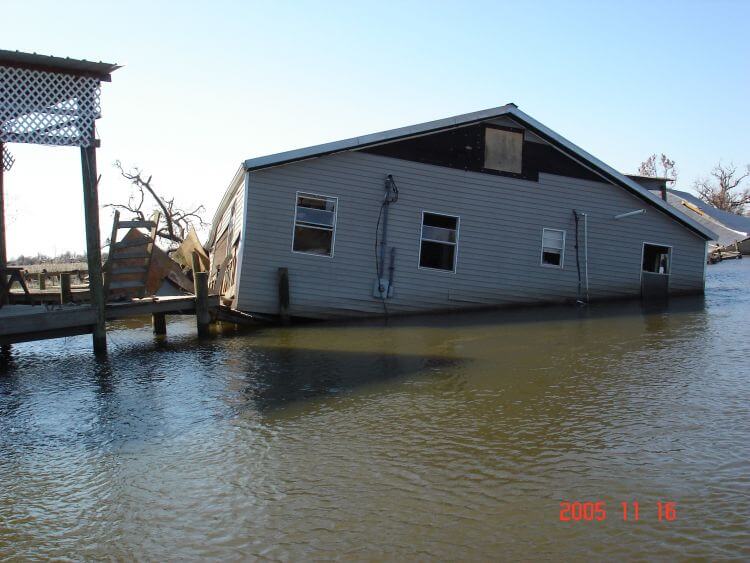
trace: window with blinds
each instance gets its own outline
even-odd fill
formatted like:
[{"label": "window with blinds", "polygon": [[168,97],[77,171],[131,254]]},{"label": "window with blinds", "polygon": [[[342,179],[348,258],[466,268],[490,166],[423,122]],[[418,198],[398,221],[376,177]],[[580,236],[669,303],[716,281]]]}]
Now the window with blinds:
[{"label": "window with blinds", "polygon": [[337,213],[337,198],[297,192],[296,199],[293,244],[292,251],[325,256],[333,256]]},{"label": "window with blinds", "polygon": [[565,230],[543,228],[542,239],[541,264],[544,266],[562,268],[563,266],[565,242]]},{"label": "window with blinds", "polygon": [[427,212],[423,212],[422,221],[419,266],[423,268],[442,270],[455,272],[458,241],[459,217]]}]

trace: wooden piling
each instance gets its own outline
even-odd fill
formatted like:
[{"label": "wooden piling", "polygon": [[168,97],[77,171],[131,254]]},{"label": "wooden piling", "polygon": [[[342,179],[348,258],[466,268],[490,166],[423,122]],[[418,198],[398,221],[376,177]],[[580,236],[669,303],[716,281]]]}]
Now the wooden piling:
[{"label": "wooden piling", "polygon": [[42,272],[41,272],[37,274],[38,283],[40,291],[41,290],[45,290],[46,288],[46,273]]},{"label": "wooden piling", "polygon": [[289,309],[290,301],[290,292],[288,270],[285,266],[278,269],[278,288],[279,316],[283,325],[288,325],[290,321]]},{"label": "wooden piling", "polygon": [[92,332],[93,338],[93,346],[95,354],[105,354],[107,349],[105,319],[105,299],[103,283],[99,218],[98,183],[96,164],[96,149],[95,134],[93,128],[88,133],[90,137],[90,146],[80,148],[82,169],[84,200],[84,210],[89,278],[90,301],[96,317]]},{"label": "wooden piling", "polygon": [[203,337],[207,336],[209,332],[210,317],[208,299],[208,272],[194,272],[195,306],[198,336]]},{"label": "wooden piling", "polygon": [[[5,268],[7,264],[5,228],[4,197],[4,187],[3,183],[4,171],[3,157],[4,145],[2,141],[0,141],[0,268]],[[5,277],[3,276],[0,280],[0,289],[4,288],[5,284]],[[0,301],[0,307],[4,304]],[[6,295],[6,301],[9,295]]]},{"label": "wooden piling", "polygon": [[166,335],[166,315],[163,313],[152,313],[152,321],[153,333],[156,335]]},{"label": "wooden piling", "polygon": [[61,273],[60,276],[60,304],[63,305],[72,302],[71,281],[70,273]]}]

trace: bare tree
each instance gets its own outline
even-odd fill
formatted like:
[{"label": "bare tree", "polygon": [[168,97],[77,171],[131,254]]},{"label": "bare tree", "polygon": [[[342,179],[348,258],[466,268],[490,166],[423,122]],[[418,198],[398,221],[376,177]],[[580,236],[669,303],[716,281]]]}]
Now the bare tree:
[{"label": "bare tree", "polygon": [[[146,220],[146,212],[150,215],[153,210],[158,210],[164,220],[164,226],[157,231],[157,237],[173,243],[181,243],[187,235],[191,227],[196,225],[201,228],[208,226],[203,219],[201,215],[205,210],[202,204],[190,212],[175,206],[174,199],[167,199],[160,196],[152,186],[152,174],[146,178],[142,170],[135,166],[126,171],[119,160],[114,162],[114,167],[118,169],[122,177],[128,180],[135,188],[129,195],[127,203],[123,204],[115,204],[111,203],[104,206],[123,210],[131,213],[140,220]],[[152,208],[144,210],[144,205],[148,198],[153,201]]]},{"label": "bare tree", "polygon": [[638,174],[642,176],[665,178],[672,182],[676,182],[677,178],[677,171],[674,160],[669,159],[663,152],[657,162],[657,155],[653,154],[640,164],[638,170]]},{"label": "bare tree", "polygon": [[741,184],[750,174],[750,165],[746,165],[745,173],[738,172],[737,167],[732,163],[724,166],[720,161],[710,173],[711,178],[702,178],[694,182],[694,188],[702,200],[719,209],[742,215],[745,205],[750,203],[750,189],[737,190]]}]

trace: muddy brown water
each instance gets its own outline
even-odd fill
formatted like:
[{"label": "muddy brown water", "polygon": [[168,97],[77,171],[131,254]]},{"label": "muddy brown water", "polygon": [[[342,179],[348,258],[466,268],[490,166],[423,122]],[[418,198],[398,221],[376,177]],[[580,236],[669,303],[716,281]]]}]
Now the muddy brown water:
[{"label": "muddy brown water", "polygon": [[[447,560],[615,558],[621,559],[750,558],[750,259],[709,266],[705,299],[673,299],[666,308],[644,310],[636,303],[492,312],[339,325],[322,324],[225,335],[198,342],[191,317],[170,322],[166,341],[153,337],[145,320],[111,326],[109,359],[93,360],[88,336],[14,346],[0,373],[0,559],[242,559]],[[559,521],[561,502],[602,502],[607,519],[590,521],[574,507],[579,520]],[[658,503],[675,502],[675,519],[658,519]],[[630,503],[630,520],[623,520],[621,502]],[[633,520],[632,503],[639,502],[639,520]]]}]

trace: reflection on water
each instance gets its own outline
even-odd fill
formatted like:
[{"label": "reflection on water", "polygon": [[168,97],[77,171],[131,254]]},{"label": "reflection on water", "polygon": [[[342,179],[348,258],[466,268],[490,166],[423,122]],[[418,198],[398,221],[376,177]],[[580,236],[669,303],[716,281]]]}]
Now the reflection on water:
[{"label": "reflection on water", "polygon": [[[709,267],[706,299],[675,299],[665,308],[645,311],[636,303],[481,313],[366,322],[269,329],[197,342],[190,317],[170,323],[167,340],[154,339],[146,321],[113,326],[108,360],[93,360],[87,336],[14,346],[0,376],[0,557],[148,558],[294,559],[337,556],[347,559],[447,559],[615,557],[623,558],[750,557],[750,389],[747,366],[750,260]],[[560,500],[605,501],[608,518],[602,522],[559,522]],[[656,502],[677,501],[677,521],[658,522]],[[640,522],[623,522],[619,512],[621,501],[640,502]]]}]

